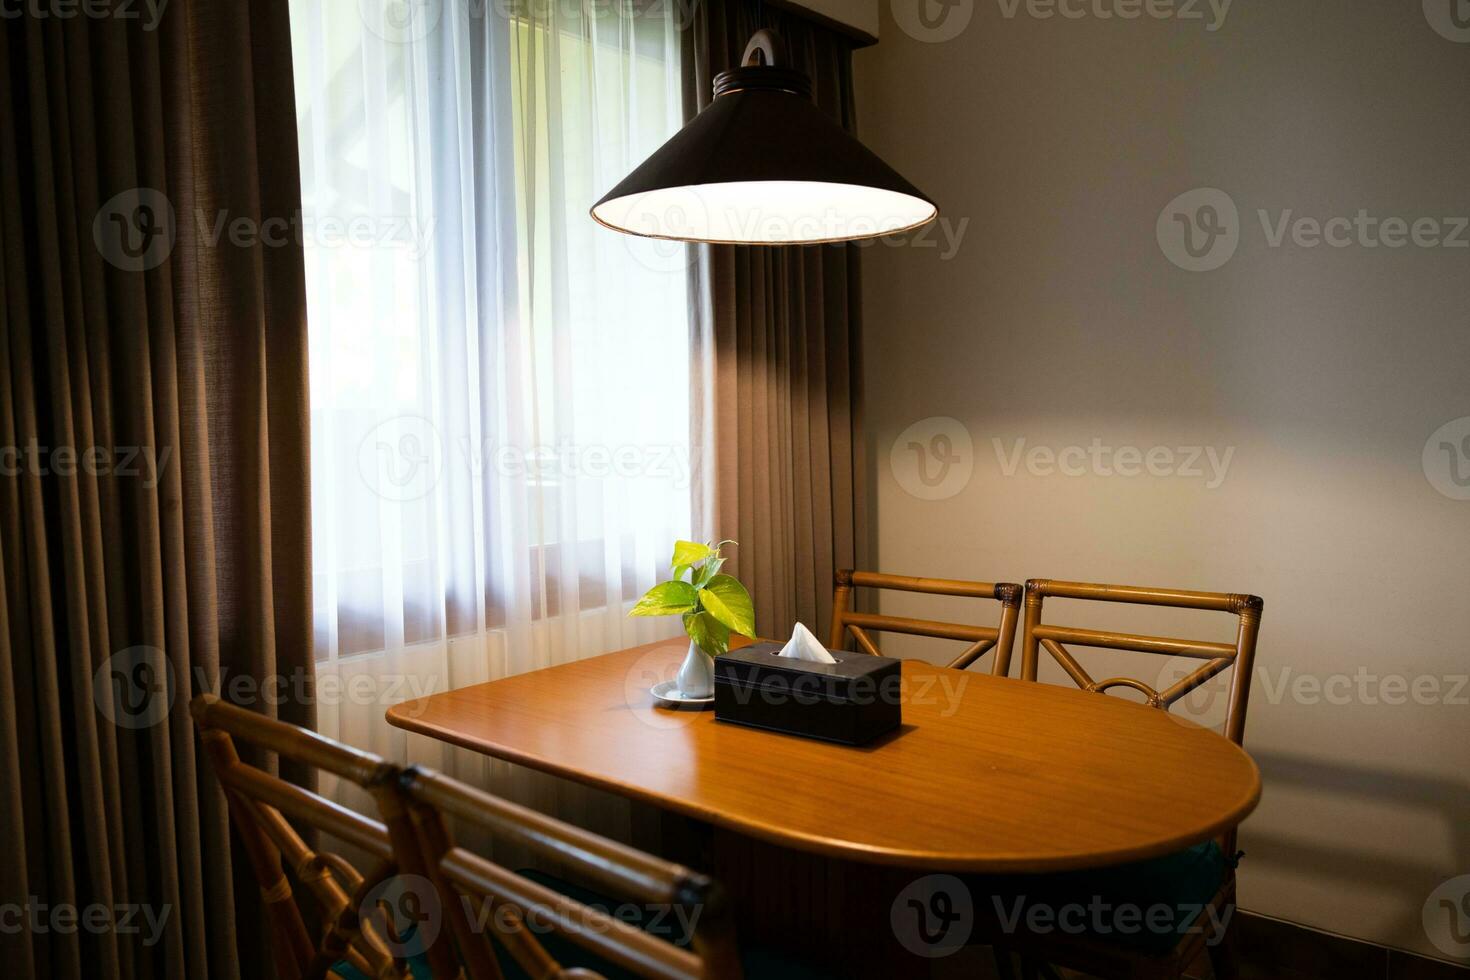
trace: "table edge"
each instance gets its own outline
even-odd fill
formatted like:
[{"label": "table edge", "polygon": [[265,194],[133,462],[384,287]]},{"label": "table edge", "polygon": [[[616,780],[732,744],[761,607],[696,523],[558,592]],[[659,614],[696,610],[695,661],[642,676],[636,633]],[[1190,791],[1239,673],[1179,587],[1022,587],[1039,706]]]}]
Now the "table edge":
[{"label": "table edge", "polygon": [[[1202,828],[1149,845],[1049,857],[977,855],[861,845],[803,832],[790,831],[767,823],[696,806],[679,799],[652,793],[641,788],[523,753],[509,746],[466,737],[405,714],[420,698],[389,707],[384,715],[391,726],[629,798],[790,849],[864,863],[925,870],[945,870],[978,873],[1040,873],[1094,869],[1164,856],[1209,840],[1238,826],[1254,811],[1262,795],[1262,782],[1259,767],[1243,747],[1235,746],[1250,765],[1254,778],[1250,796],[1223,818]],[[1211,730],[1213,737],[1225,738]]]}]

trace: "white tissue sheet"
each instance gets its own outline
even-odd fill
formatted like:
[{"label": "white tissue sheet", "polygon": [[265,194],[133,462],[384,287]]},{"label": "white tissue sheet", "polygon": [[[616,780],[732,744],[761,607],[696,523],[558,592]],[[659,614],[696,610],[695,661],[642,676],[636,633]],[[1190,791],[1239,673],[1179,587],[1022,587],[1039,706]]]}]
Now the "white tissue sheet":
[{"label": "white tissue sheet", "polygon": [[795,626],[791,637],[778,656],[822,663],[836,663],[835,659],[830,653],[805,626],[798,622]]}]

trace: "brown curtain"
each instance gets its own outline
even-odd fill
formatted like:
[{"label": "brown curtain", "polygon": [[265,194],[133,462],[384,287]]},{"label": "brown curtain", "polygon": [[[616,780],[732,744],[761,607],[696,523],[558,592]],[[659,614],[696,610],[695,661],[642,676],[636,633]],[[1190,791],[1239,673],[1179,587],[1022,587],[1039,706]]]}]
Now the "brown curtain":
[{"label": "brown curtain", "polygon": [[[236,947],[235,870],[223,801],[204,773],[187,709],[192,694],[209,687],[297,723],[312,722],[305,300],[301,248],[286,222],[300,207],[288,17],[285,0],[174,0],[154,24],[151,4],[81,5],[7,4],[0,56],[0,556],[0,902],[32,912],[20,933],[0,932],[6,976],[232,976],[262,973],[252,888],[240,887],[240,960]],[[41,907],[79,909],[80,929],[41,911]],[[285,701],[253,683],[280,678]]]},{"label": "brown curtain", "polygon": [[[859,246],[848,244],[797,247],[703,246],[693,279],[694,310],[695,499],[699,535],[737,540],[729,568],[749,586],[757,607],[757,626],[763,636],[784,637],[799,620],[824,637],[830,617],[834,568],[865,565],[866,517],[861,409],[862,389]],[[685,50],[686,106],[694,111],[711,101],[713,76],[739,63],[749,38],[758,28],[774,28],[782,37],[793,65],[813,76],[815,102],[851,131],[855,129],[850,38],[801,17],[753,1],[710,0],[696,4]]]}]

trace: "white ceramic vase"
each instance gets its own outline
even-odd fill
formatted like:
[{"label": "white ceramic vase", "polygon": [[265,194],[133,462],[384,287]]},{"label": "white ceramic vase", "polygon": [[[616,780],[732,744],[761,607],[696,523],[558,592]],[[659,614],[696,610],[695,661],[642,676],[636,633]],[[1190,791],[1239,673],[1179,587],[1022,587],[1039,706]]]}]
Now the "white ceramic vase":
[{"label": "white ceramic vase", "polygon": [[714,693],[714,658],[699,648],[691,639],[687,655],[677,674],[676,681],[680,694],[686,698],[711,698]]}]

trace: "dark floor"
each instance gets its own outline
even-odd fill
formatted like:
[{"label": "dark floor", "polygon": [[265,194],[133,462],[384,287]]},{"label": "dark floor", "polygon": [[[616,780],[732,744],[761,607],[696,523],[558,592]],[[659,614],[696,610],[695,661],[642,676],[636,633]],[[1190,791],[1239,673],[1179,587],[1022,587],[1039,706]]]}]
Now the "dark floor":
[{"label": "dark floor", "polygon": [[[1470,966],[1459,966],[1324,933],[1257,916],[1245,915],[1240,921],[1241,980],[1470,980]],[[989,947],[974,946],[933,962],[929,980],[999,980]],[[1207,960],[1203,957],[1188,973],[1189,980],[1214,980]],[[1087,975],[1067,970],[1060,973],[1067,980],[1093,980]]]}]

